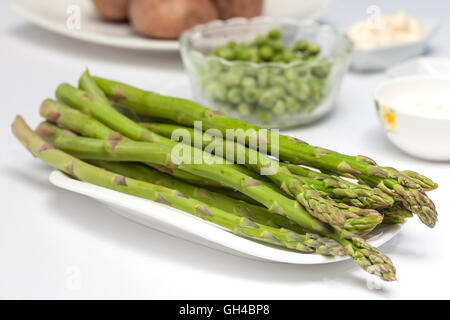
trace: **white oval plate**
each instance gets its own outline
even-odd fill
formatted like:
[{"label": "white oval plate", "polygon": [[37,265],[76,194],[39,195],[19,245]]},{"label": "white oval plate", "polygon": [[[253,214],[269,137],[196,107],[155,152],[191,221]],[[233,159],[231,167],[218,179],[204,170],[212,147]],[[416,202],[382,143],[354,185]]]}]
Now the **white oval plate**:
[{"label": "white oval plate", "polygon": [[[31,22],[45,29],[76,39],[109,46],[141,50],[170,51],[175,51],[179,49],[178,40],[167,40],[151,39],[140,36],[132,29],[128,23],[113,23],[102,20],[98,17],[93,6],[89,0],[47,0],[43,1],[29,0],[11,0],[11,6],[14,11]],[[321,15],[333,0],[311,0],[295,1],[295,5],[292,0],[266,0],[264,14],[278,16],[292,16],[303,19],[309,19],[316,18]],[[79,8],[80,16],[80,29],[69,28],[67,23],[69,18],[76,13],[69,8]]]},{"label": "white oval plate", "polygon": [[[52,184],[61,188],[91,197],[105,204],[115,212],[124,217],[149,227],[177,237],[236,255],[258,260],[297,264],[323,264],[346,260],[350,257],[327,257],[317,254],[304,254],[287,250],[253,241],[237,236],[223,228],[184,212],[159,203],[118,192],[74,179],[55,169],[50,175],[49,179]],[[382,227],[368,238],[368,242],[375,246],[380,246],[394,237],[400,230],[400,226],[396,225]]]},{"label": "white oval plate", "polygon": [[[43,1],[29,0],[13,0],[11,6],[14,11],[36,25],[53,32],[72,38],[89,42],[116,47],[145,50],[166,50],[174,51],[178,50],[178,40],[167,40],[151,39],[140,36],[132,29],[128,23],[113,23],[104,21],[98,17],[93,6],[89,0],[47,0]],[[80,16],[80,29],[74,28],[69,19],[73,15],[74,18],[79,10]],[[75,11],[70,10],[74,7]]]}]

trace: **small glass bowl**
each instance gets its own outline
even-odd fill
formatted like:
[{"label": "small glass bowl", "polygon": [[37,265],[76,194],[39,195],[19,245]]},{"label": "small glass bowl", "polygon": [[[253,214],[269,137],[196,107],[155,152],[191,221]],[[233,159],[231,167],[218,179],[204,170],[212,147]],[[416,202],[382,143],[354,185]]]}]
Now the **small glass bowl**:
[{"label": "small glass bowl", "polygon": [[[183,33],[180,40],[182,58],[190,79],[195,99],[201,104],[224,112],[228,115],[266,128],[285,128],[310,123],[318,119],[330,111],[338,94],[343,77],[348,69],[349,59],[353,44],[348,38],[331,27],[310,20],[302,21],[286,18],[257,17],[252,19],[236,18],[224,21],[217,20],[207,24],[197,26]],[[317,59],[309,61],[296,61],[289,63],[268,62],[258,63],[243,61],[230,61],[209,55],[214,47],[233,41],[239,42],[252,41],[258,34],[265,34],[274,27],[282,29],[282,42],[289,47],[293,47],[298,40],[303,39],[317,43],[321,46],[321,54]]]}]

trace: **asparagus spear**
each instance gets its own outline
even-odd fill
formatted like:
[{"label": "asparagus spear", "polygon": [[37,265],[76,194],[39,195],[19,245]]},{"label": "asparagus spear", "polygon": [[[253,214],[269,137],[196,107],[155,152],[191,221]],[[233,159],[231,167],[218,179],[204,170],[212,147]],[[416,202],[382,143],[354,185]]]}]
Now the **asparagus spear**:
[{"label": "asparagus spear", "polygon": [[410,218],[413,216],[411,212],[402,207],[401,202],[400,204],[396,204],[392,207],[383,209],[382,212],[384,216],[385,220],[391,218],[389,219],[394,219],[396,218],[401,219],[405,219]]},{"label": "asparagus spear", "polygon": [[103,140],[74,136],[60,135],[57,127],[46,124],[45,130],[41,129],[37,132],[45,132],[44,137],[58,148],[79,158],[94,160],[140,162],[150,161],[156,164],[165,166],[170,168],[175,167],[197,175],[208,177],[213,180],[218,181],[247,195],[262,204],[272,212],[286,216],[311,231],[330,231],[329,227],[313,218],[295,201],[290,199],[239,171],[234,169],[235,165],[229,163],[221,164],[215,164],[213,160],[210,164],[196,164],[192,162],[188,164],[182,162],[178,155],[172,154],[172,145],[173,141],[169,140],[171,144],[138,142],[123,140]]},{"label": "asparagus spear", "polygon": [[[316,235],[301,235],[285,229],[275,228],[256,223],[247,218],[234,215],[191,198],[176,190],[136,180],[104,170],[88,164],[57,149],[33,132],[19,115],[12,124],[12,131],[25,147],[35,156],[54,167],[76,178],[96,185],[168,205],[224,227],[241,236],[262,241],[302,252],[308,253],[316,251],[320,252],[344,254],[343,248],[337,249],[339,245],[332,244],[330,240]],[[327,249],[334,246],[336,249],[331,250]]]},{"label": "asparagus spear", "polygon": [[[84,110],[113,128],[129,136],[139,131],[139,135],[134,135],[135,140],[148,141],[139,137],[146,137],[152,132],[140,126],[119,113],[114,108],[106,99],[104,95],[91,78],[87,69],[82,75],[79,82],[80,86],[91,91],[87,93],[65,84],[59,86],[56,91],[57,97],[78,109]],[[329,204],[327,200],[321,198],[317,192],[305,186],[301,186],[297,180],[284,172],[276,171],[269,177],[289,194],[294,194],[302,205],[306,208],[309,213],[324,222],[339,226],[344,224],[346,220],[344,215],[336,208]],[[264,162],[260,161],[260,157],[256,156],[258,161],[256,165],[251,167],[255,171],[261,170],[263,166],[270,162],[269,158],[263,158]],[[164,142],[164,138],[156,134],[152,134],[152,141]],[[253,175],[246,171],[242,172],[256,179],[260,179],[260,175]],[[86,102],[83,100],[86,95],[89,96]],[[234,144],[231,142],[231,149],[234,150]],[[144,135],[139,129],[144,130]],[[234,168],[239,170],[239,167]]]},{"label": "asparagus spear", "polygon": [[[370,158],[363,156],[349,156],[319,147],[312,146],[300,140],[285,135],[275,135],[278,142],[274,141],[279,149],[280,160],[287,161],[296,164],[306,164],[317,168],[323,171],[331,172],[338,175],[353,177],[378,188],[399,200],[403,201],[404,205],[419,216],[420,220],[429,227],[434,227],[437,219],[437,214],[433,203],[421,189],[426,184],[431,189],[437,188],[437,184],[419,174],[412,179],[409,175],[392,168],[379,166]],[[247,142],[252,138],[261,138],[258,132],[261,128],[233,118],[226,116],[221,112],[205,108],[199,104],[183,99],[163,96],[155,93],[146,91],[118,82],[97,77],[93,77],[98,85],[107,96],[141,114],[171,120],[183,125],[193,126],[195,121],[201,121],[204,129],[218,129],[225,135],[227,129],[236,128],[243,129],[244,134],[253,130],[253,137],[246,136]],[[270,136],[267,136],[265,142],[270,151],[272,141]]]},{"label": "asparagus spear", "polygon": [[[206,149],[216,142],[219,146],[219,153],[228,155],[227,148],[235,148],[242,153],[247,166],[255,171],[260,171],[264,168],[272,168],[273,172],[268,177],[289,194],[293,195],[304,208],[312,215],[322,221],[336,226],[340,226],[345,230],[354,230],[358,226],[359,234],[366,234],[375,228],[383,219],[381,215],[376,211],[356,208],[337,203],[323,196],[303,178],[293,176],[286,166],[279,167],[279,163],[262,154],[258,154],[256,151],[238,144],[228,141],[203,133],[201,141],[202,144],[196,147],[202,147]],[[182,129],[187,131],[191,137],[196,135],[195,130],[191,128],[168,124],[154,123],[141,123],[141,125],[163,136],[170,138],[176,130]],[[257,159],[256,165],[250,165],[250,159]],[[230,160],[235,162],[235,154],[233,153]]]},{"label": "asparagus spear", "polygon": [[[292,176],[288,170],[279,167],[278,163],[267,156],[244,146],[231,141],[223,140],[205,133],[199,132],[202,137],[202,144],[195,147],[206,148],[211,147],[214,142],[219,145],[218,151],[230,161],[236,163],[243,163],[252,170],[258,173],[265,169],[269,170],[267,177],[289,195],[296,199],[311,215],[324,222],[336,226],[343,226],[346,221],[345,215],[330,201],[324,198],[313,188]],[[196,131],[191,128],[165,124],[153,124],[148,123],[140,125],[170,139],[174,132],[179,129],[187,130],[191,137],[195,137]],[[237,151],[230,154],[227,150],[231,149]],[[253,165],[251,159],[254,160]]]},{"label": "asparagus spear", "polygon": [[280,163],[280,165],[285,166],[295,175],[299,176],[315,187],[317,190],[325,192],[335,199],[339,199],[347,203],[357,207],[373,209],[391,207],[394,203],[394,199],[390,196],[377,188],[371,188],[366,185],[355,184],[340,178],[336,176],[332,176],[303,167],[291,164]]},{"label": "asparagus spear", "polygon": [[[116,139],[120,140],[121,136],[98,121],[92,118],[53,100],[47,99],[42,103],[40,111],[42,116],[54,122],[88,136],[116,140]],[[357,229],[359,234],[364,234],[370,232],[375,226],[381,222],[382,218],[377,212],[370,213],[364,212],[358,215],[357,212],[353,212],[349,215],[349,209],[342,207],[342,211],[346,210],[346,216],[349,220],[342,229],[353,231]],[[51,130],[45,128],[45,126],[39,127],[42,132]],[[146,162],[152,166],[157,166],[157,165]],[[359,216],[366,216],[360,220]],[[184,172],[175,168],[175,171]],[[167,168],[166,171],[171,169]],[[190,176],[197,177],[195,175]],[[214,182],[209,183],[213,184]]]},{"label": "asparagus spear", "polygon": [[307,233],[299,226],[283,216],[271,214],[268,210],[260,206],[249,204],[243,201],[234,199],[213,191],[208,190],[187,184],[150,168],[136,163],[130,163],[99,161],[89,161],[94,165],[123,176],[176,190],[189,197],[202,202],[209,206],[217,208],[228,213],[232,213],[240,217],[247,218],[258,224],[278,229],[282,232],[289,232],[304,235],[304,240],[303,244],[308,248],[302,248],[312,252],[315,248],[315,252],[323,255],[336,256],[346,255],[346,251],[344,247],[332,239],[321,237],[315,234]]},{"label": "asparagus spear", "polygon": [[[249,195],[253,192],[254,199],[259,201],[267,207],[274,211],[274,212],[289,216],[294,220],[301,217],[303,219],[303,223],[307,222],[303,214],[297,217],[295,216],[294,212],[291,211],[292,207],[288,205],[286,208],[287,203],[281,200],[289,200],[285,198],[267,200],[264,196],[270,194],[266,188],[260,188],[261,181],[259,181],[246,174],[241,171],[241,178],[236,180],[241,180],[240,186],[244,189],[235,188],[241,191],[246,190]],[[216,171],[210,172],[210,174],[217,174],[212,178],[219,180],[221,178],[226,180],[228,178],[229,183],[232,184],[233,179],[230,180],[229,175],[234,173],[223,170],[223,168],[228,168],[227,166],[223,166],[221,171],[217,173]],[[349,236],[348,232],[335,227],[333,233],[323,232],[328,236],[333,237],[342,241],[342,237]],[[205,168],[189,166],[189,168],[183,167],[183,169],[199,175],[206,174]],[[322,227],[327,225],[320,224],[318,220],[310,219],[315,223],[311,224],[316,227]],[[275,190],[271,190],[273,193],[272,196],[279,196],[278,192],[273,192]],[[107,108],[103,111],[116,111],[111,108]],[[98,117],[103,116],[96,111],[94,112]],[[169,158],[168,164],[172,164],[172,158]],[[170,140],[166,141],[162,140],[163,143],[168,144]],[[249,192],[247,189],[251,186],[253,188]],[[127,128],[123,131],[130,130],[130,128]],[[255,187],[255,180],[256,184],[259,187]],[[304,225],[305,229],[309,227]],[[114,117],[118,117],[117,113]],[[294,202],[294,204],[294,210],[296,207]],[[105,112],[105,117],[106,115],[108,112]],[[91,107],[95,107],[95,103],[94,105]],[[210,158],[214,160],[214,157]],[[236,167],[232,169],[238,169]],[[262,185],[264,187],[268,186]]]},{"label": "asparagus spear", "polygon": [[[217,177],[223,177],[223,173],[228,173],[224,177],[232,177],[237,180],[236,189],[248,192],[248,195],[257,199],[271,211],[280,214],[285,214],[291,219],[297,222],[305,229],[314,230],[314,232],[326,237],[332,238],[349,250],[354,261],[361,265],[368,272],[378,274],[383,279],[388,281],[395,280],[395,269],[389,259],[378,252],[375,248],[367,247],[363,247],[364,241],[362,238],[352,237],[348,240],[343,238],[350,235],[336,228],[333,231],[323,224],[308,215],[303,209],[298,207],[298,203],[285,197],[262,185],[259,185],[257,181],[240,174],[233,175],[222,165],[222,173]],[[148,154],[148,150],[146,151],[141,149],[143,142],[131,142],[123,141],[116,145],[104,141],[87,138],[75,137],[70,137],[76,140],[63,142],[62,145],[68,149],[77,149],[86,142],[86,148],[81,152],[83,156],[87,155],[96,157],[100,159],[114,160],[118,160],[127,153],[127,149],[132,152],[133,157],[143,152]],[[45,130],[45,138],[56,141],[64,137],[69,139],[64,134],[49,136],[49,130]],[[130,144],[139,144],[137,150],[129,149]],[[163,165],[169,165],[174,162],[166,158],[167,162]],[[129,145],[122,150],[120,145],[125,143]],[[144,143],[146,145],[154,147],[154,144]],[[162,152],[161,148],[157,148],[156,152]],[[300,219],[296,219],[293,214],[298,215]],[[110,145],[115,145],[115,148],[111,149]],[[160,154],[155,157],[161,159]],[[107,156],[112,152],[113,156]],[[382,260],[378,259],[381,255]],[[201,167],[199,172],[202,172]]]},{"label": "asparagus spear", "polygon": [[[83,113],[76,109],[71,108],[57,101],[50,99],[45,99],[42,103],[40,109],[40,114],[49,121],[76,132],[84,136],[95,138],[116,140],[127,139],[117,132],[111,129],[95,119]],[[219,184],[211,180],[194,175],[176,168],[169,168],[162,166],[156,165],[147,161],[145,164],[154,168],[195,184],[208,186],[219,187]]]},{"label": "asparagus spear", "polygon": [[[135,142],[123,141],[116,145],[112,151],[109,145],[108,141],[63,135],[58,133],[61,129],[47,124],[45,138],[52,142],[56,147],[82,158],[93,159],[102,159],[110,161],[134,161],[142,157],[147,156],[156,152],[165,152],[159,147],[155,148],[159,151],[153,150],[155,144],[151,144],[140,142]],[[301,216],[294,216],[293,210],[299,208],[297,202],[284,197],[281,194],[265,189],[263,185],[255,185],[257,194],[268,197],[271,200],[275,200],[282,204],[277,208],[288,209],[286,215],[292,220],[298,223],[303,227],[333,238],[338,241],[343,237],[347,237],[352,238],[351,234],[361,233],[365,233],[369,231],[366,223],[362,224],[360,219],[348,219],[343,229],[335,228],[334,232],[318,221],[315,220],[300,208]],[[239,189],[245,193],[247,186],[244,181],[244,188]],[[164,156],[158,155],[154,159],[164,159]],[[209,170],[206,165],[198,171]],[[264,203],[264,201],[256,195],[255,199],[259,199],[260,203]],[[363,219],[374,219],[369,215]],[[48,134],[48,132],[55,132],[53,136]],[[352,230],[350,235],[346,230]],[[235,188],[240,188],[237,183]],[[272,212],[279,213],[279,211],[273,211]],[[377,223],[382,222],[377,219]],[[247,195],[252,196],[251,192]],[[252,191],[254,187],[250,187]],[[270,207],[266,205],[270,211]],[[304,218],[303,214],[307,215]]]},{"label": "asparagus spear", "polygon": [[[302,185],[311,186],[315,189],[336,199],[340,199],[349,204],[357,207],[374,209],[392,206],[394,202],[393,198],[376,188],[371,188],[365,185],[354,184],[334,176],[328,175],[295,165],[282,163],[275,163],[271,160],[272,167],[281,166],[286,168],[289,175],[293,174],[298,177]],[[140,125],[162,136],[170,138],[178,129],[187,130],[192,137],[196,132],[191,128],[174,124],[156,123],[140,123]],[[231,142],[224,142],[219,138],[203,132],[201,143],[203,144],[195,147],[207,148],[219,141],[219,149],[223,149],[222,154],[226,154],[226,149]],[[245,150],[245,152],[251,152],[251,150]],[[265,163],[270,160],[264,159]]]},{"label": "asparagus spear", "polygon": [[246,217],[256,222],[273,227],[282,227],[298,233],[305,233],[301,227],[290,220],[280,215],[273,214],[263,207],[247,203],[241,200],[234,199],[220,193],[208,190],[191,185],[137,163],[133,163],[113,162],[93,160],[91,163],[99,167],[102,167],[110,171],[135,179],[167,187],[172,189],[176,189],[188,196],[225,211],[233,213],[239,216]]}]

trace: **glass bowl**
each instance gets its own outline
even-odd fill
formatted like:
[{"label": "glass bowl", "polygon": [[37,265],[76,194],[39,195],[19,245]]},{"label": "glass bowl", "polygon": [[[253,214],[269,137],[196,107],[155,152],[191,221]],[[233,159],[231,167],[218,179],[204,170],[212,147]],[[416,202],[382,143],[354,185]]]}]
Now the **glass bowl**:
[{"label": "glass bowl", "polygon": [[[180,42],[182,59],[189,76],[195,100],[210,108],[222,111],[228,115],[266,128],[285,128],[310,123],[320,118],[332,109],[340,88],[343,77],[348,69],[349,59],[352,48],[351,40],[331,27],[310,20],[302,21],[286,18],[257,17],[252,19],[236,18],[224,21],[220,20],[197,26],[183,33]],[[321,46],[321,54],[317,59],[309,61],[296,61],[289,63],[269,62],[257,63],[246,61],[230,61],[209,55],[215,47],[233,41],[239,42],[252,41],[258,34],[265,34],[274,27],[282,29],[282,42],[289,47],[293,47],[298,40],[303,39],[317,43]]]}]

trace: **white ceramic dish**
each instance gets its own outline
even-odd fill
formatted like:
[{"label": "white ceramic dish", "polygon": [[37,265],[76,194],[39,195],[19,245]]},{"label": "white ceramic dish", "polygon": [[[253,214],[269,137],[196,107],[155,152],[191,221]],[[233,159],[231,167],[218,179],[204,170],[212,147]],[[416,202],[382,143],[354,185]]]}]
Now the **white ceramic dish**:
[{"label": "white ceramic dish", "polygon": [[[47,0],[43,1],[29,0],[11,0],[11,8],[17,13],[38,26],[48,30],[71,38],[109,46],[133,49],[163,51],[174,51],[178,50],[178,41],[174,40],[165,40],[151,39],[140,36],[126,23],[112,23],[106,22],[98,18],[92,5],[89,0]],[[310,18],[316,18],[328,7],[332,0],[311,0],[295,1],[295,5],[292,0],[266,0],[265,11],[265,15],[283,15],[299,17],[303,19]],[[77,12],[69,10],[72,8],[79,8],[80,16],[80,28],[69,28],[67,24],[69,18]]]},{"label": "white ceramic dish", "polygon": [[393,45],[372,49],[362,49],[354,48],[351,61],[351,68],[356,71],[364,72],[371,71],[380,71],[411,58],[420,55],[424,52],[429,41],[432,36],[437,29],[438,25],[438,22],[433,20],[418,19],[418,20],[422,27],[424,32],[424,38],[420,41]]},{"label": "white ceramic dish", "polygon": [[[450,77],[418,76],[410,77],[402,77],[386,82],[375,91],[374,96],[377,113],[388,137],[397,147],[410,154],[424,159],[442,161],[450,161]],[[432,111],[435,107],[442,111]]]},{"label": "white ceramic dish", "polygon": [[[111,23],[103,21],[97,16],[94,8],[89,0],[47,0],[43,1],[29,0],[13,0],[11,4],[12,9],[17,13],[38,26],[48,30],[71,38],[109,46],[133,49],[150,50],[178,50],[178,42],[173,40],[164,40],[150,39],[140,36],[126,23]],[[69,27],[67,24],[70,17],[77,13],[69,9],[79,7],[80,19],[80,29]]]},{"label": "white ceramic dish", "polygon": [[391,78],[395,78],[409,76],[429,75],[430,76],[450,76],[450,59],[445,58],[427,57],[422,57],[420,58],[412,59],[402,63],[394,66],[386,70],[386,74]]},{"label": "white ceramic dish", "polygon": [[[58,187],[88,196],[101,202],[122,216],[149,227],[172,235],[180,238],[198,243],[233,254],[259,260],[297,264],[323,264],[346,260],[350,257],[327,257],[316,254],[303,254],[258,243],[235,235],[213,224],[186,213],[158,203],[114,191],[76,180],[69,177],[59,171],[54,170],[49,177],[50,182]],[[394,237],[400,230],[400,226],[396,225],[382,227],[368,238],[368,242],[376,246],[380,246]]]}]

